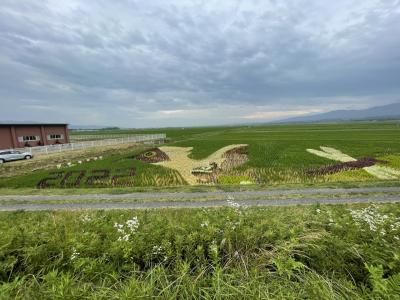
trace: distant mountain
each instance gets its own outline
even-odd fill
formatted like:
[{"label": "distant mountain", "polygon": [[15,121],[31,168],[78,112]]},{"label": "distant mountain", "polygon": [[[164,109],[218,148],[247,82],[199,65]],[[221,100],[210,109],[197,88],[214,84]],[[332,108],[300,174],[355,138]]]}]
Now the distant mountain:
[{"label": "distant mountain", "polygon": [[34,121],[25,120],[21,121],[13,120],[0,120],[0,124],[40,124],[40,122]]},{"label": "distant mountain", "polygon": [[277,122],[281,123],[304,122],[313,122],[336,121],[341,121],[364,120],[372,120],[395,119],[400,120],[400,103],[394,103],[387,105],[374,107],[366,109],[358,110],[337,110],[319,114],[313,114],[300,117],[296,117],[280,120]]}]

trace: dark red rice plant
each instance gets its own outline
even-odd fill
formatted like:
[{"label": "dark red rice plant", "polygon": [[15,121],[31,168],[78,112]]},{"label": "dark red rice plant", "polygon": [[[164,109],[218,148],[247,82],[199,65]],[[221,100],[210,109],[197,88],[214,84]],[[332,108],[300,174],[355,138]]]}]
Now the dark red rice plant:
[{"label": "dark red rice plant", "polygon": [[369,157],[365,157],[356,161],[346,162],[328,166],[323,167],[309,170],[305,174],[312,175],[325,175],[337,173],[343,171],[353,170],[358,169],[363,169],[361,168],[372,166],[380,162],[381,163],[385,163],[385,161],[378,160],[374,158]]}]

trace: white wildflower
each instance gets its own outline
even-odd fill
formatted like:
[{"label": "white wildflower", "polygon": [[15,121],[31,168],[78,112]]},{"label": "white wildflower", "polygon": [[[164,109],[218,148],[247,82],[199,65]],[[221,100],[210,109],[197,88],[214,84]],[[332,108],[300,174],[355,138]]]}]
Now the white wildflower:
[{"label": "white wildflower", "polygon": [[89,215],[83,215],[81,219],[83,223],[87,223],[91,221],[91,219]]},{"label": "white wildflower", "polygon": [[119,241],[129,241],[130,235],[131,234],[124,234],[124,235],[119,237],[118,240]]},{"label": "white wildflower", "polygon": [[216,257],[218,256],[218,247],[215,241],[211,241],[213,242],[209,245],[209,249],[213,256]]},{"label": "white wildflower", "polygon": [[400,218],[396,218],[396,221],[392,224],[390,226],[392,231],[395,231],[400,229]]},{"label": "white wildflower", "polygon": [[126,221],[124,224],[120,224],[116,222],[114,223],[114,227],[120,235],[118,239],[118,241],[129,241],[130,238],[132,234],[135,234],[138,228],[139,224],[138,218],[136,216],[131,219]]},{"label": "white wildflower", "polygon": [[73,247],[72,250],[71,258],[69,259],[73,260],[77,258],[80,254],[76,249],[77,248]]},{"label": "white wildflower", "polygon": [[78,164],[82,164],[82,161],[80,160],[79,159]]},{"label": "white wildflower", "polygon": [[245,208],[245,206],[241,206],[238,202],[235,202],[233,197],[232,196],[228,196],[227,202],[229,206],[233,207],[238,213],[241,207]]},{"label": "white wildflower", "polygon": [[57,164],[56,168],[57,166],[57,169],[60,169],[62,166],[62,164]]},{"label": "white wildflower", "polygon": [[161,254],[163,251],[163,250],[162,246],[156,246],[158,245],[154,246],[153,246],[152,250],[152,254],[156,256]]},{"label": "white wildflower", "polygon": [[[384,235],[388,232],[382,228],[387,222],[392,221],[389,215],[379,213],[375,204],[368,207],[360,210],[349,210],[352,217],[356,225],[361,226],[364,224],[367,224],[370,230],[376,232],[379,230],[380,235]],[[391,231],[394,231],[400,228],[400,223],[395,222],[389,225]]]},{"label": "white wildflower", "polygon": [[322,211],[318,208],[316,210],[317,215],[318,214]]},{"label": "white wildflower", "polygon": [[208,227],[209,225],[208,221],[206,221],[199,226],[203,227]]},{"label": "white wildflower", "polygon": [[131,219],[126,221],[126,224],[128,228],[129,228],[132,233],[133,233],[137,230],[139,225],[138,219],[136,216]]}]

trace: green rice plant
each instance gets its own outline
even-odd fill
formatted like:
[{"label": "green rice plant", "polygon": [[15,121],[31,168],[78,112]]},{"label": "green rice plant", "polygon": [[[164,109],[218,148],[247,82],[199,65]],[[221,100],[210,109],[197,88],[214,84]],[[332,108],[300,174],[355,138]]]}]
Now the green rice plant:
[{"label": "green rice plant", "polygon": [[18,188],[22,187],[55,188],[95,188],[118,187],[155,186],[174,186],[186,184],[178,172],[169,169],[132,159],[139,150],[136,149],[108,156],[101,159],[75,164],[70,167],[65,166],[59,169],[54,168],[47,171],[40,171],[34,172],[28,175],[0,179],[0,187],[11,187]]},{"label": "green rice plant", "polygon": [[341,182],[362,181],[375,181],[376,179],[375,177],[368,173],[364,170],[360,169],[361,170],[354,170],[344,171],[337,173],[323,176],[326,181],[329,182]]},{"label": "green rice plant", "polygon": [[244,175],[236,175],[238,176],[232,175],[223,175],[223,174],[218,176],[217,181],[218,184],[239,184],[242,182],[252,182],[252,178],[250,176]]},{"label": "green rice plant", "polygon": [[[389,154],[391,155],[387,155],[379,157],[379,161],[380,160],[387,162],[387,164],[388,165],[397,169],[400,169],[400,154]],[[386,164],[384,164],[382,165],[386,165]]]},{"label": "green rice plant", "polygon": [[[157,129],[152,132],[165,132],[169,139],[168,145],[175,146],[194,147],[190,158],[197,159],[203,159],[222,147],[234,144],[248,144],[248,161],[242,165],[221,175],[232,176],[248,176],[255,182],[269,185],[302,184],[306,185],[330,182],[337,182],[372,181],[361,172],[349,173],[344,172],[331,176],[314,176],[306,174],[308,170],[326,166],[333,162],[329,160],[309,153],[305,149],[317,149],[321,146],[333,147],[357,159],[364,157],[370,157],[388,161],[388,166],[396,169],[400,169],[399,155],[400,151],[399,129],[396,123],[390,122],[378,122],[370,123],[355,122],[339,124],[301,124],[200,128],[189,128]],[[178,174],[173,174],[161,167],[134,161],[133,157],[144,151],[144,147],[134,149],[127,148],[96,150],[92,152],[85,152],[81,157],[71,154],[43,159],[34,159],[28,162],[19,162],[7,163],[0,167],[0,188],[20,188],[35,187],[40,180],[48,176],[50,172],[57,171],[56,164],[65,163],[72,160],[76,165],[77,160],[96,155],[103,154],[104,160],[86,163],[68,168],[61,168],[60,171],[97,170],[108,169],[113,170],[136,167],[138,178],[133,179],[137,186],[151,186],[158,183],[163,186],[185,184]],[[149,130],[124,130],[114,132],[118,134],[149,133]],[[96,187],[102,187],[111,186],[100,182]],[[71,183],[78,175],[74,174],[67,183]],[[149,176],[156,176],[158,180],[151,180]],[[89,187],[83,183],[79,187]]]}]

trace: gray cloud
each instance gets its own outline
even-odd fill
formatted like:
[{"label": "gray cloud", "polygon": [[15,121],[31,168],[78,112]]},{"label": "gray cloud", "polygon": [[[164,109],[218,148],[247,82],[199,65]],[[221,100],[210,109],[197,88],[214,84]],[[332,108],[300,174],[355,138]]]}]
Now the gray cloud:
[{"label": "gray cloud", "polygon": [[61,120],[77,124],[113,124],[132,127],[178,125],[193,125],[193,114],[203,120],[198,125],[235,122],[261,111],[274,113],[261,113],[256,116],[280,116],[285,109],[290,113],[353,107],[361,107],[399,100],[400,84],[400,0],[343,0],[327,3],[319,1],[169,1],[64,1],[6,1],[0,3],[0,99],[2,119],[49,121]]}]

